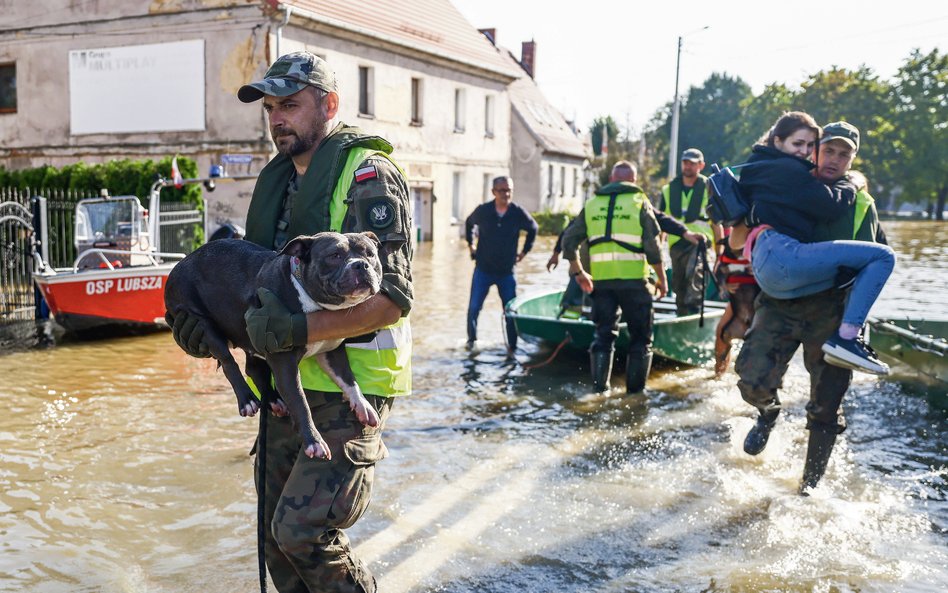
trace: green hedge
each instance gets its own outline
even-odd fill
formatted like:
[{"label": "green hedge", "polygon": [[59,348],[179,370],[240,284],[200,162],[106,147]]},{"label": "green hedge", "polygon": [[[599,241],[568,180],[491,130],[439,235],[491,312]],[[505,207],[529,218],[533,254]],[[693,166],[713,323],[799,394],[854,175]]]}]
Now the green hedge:
[{"label": "green hedge", "polygon": [[558,235],[567,225],[574,215],[565,211],[556,212],[548,210],[542,211],[531,214],[538,224],[539,228],[538,234],[543,235]]},{"label": "green hedge", "polygon": [[[136,195],[146,208],[150,188],[159,175],[167,179],[171,178],[171,157],[165,157],[158,161],[125,159],[93,164],[78,162],[58,169],[48,165],[30,169],[8,170],[0,165],[0,187],[13,187],[21,189],[66,189],[75,190],[89,197],[99,195],[101,189],[106,188],[111,196]],[[185,185],[179,189],[169,187],[162,190],[163,201],[190,203],[201,209],[202,205],[200,185]],[[192,159],[178,156],[178,166],[183,178],[193,178],[198,176],[198,166]]]}]

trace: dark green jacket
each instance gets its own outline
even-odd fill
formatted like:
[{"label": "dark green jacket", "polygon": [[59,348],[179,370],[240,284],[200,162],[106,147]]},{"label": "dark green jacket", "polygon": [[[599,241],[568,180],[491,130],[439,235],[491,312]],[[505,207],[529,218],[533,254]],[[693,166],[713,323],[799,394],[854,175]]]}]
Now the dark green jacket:
[{"label": "dark green jacket", "polygon": [[[410,267],[412,252],[412,230],[407,185],[401,173],[388,158],[376,155],[365,160],[364,165],[376,167],[378,176],[367,182],[352,183],[346,200],[349,208],[343,227],[344,232],[374,231],[384,243],[379,253],[383,268],[382,291],[407,313],[411,309],[413,297]],[[339,123],[318,147],[306,172],[299,184],[299,190],[294,199],[287,236],[291,238],[330,230],[330,203],[349,150],[356,147],[370,148],[387,154],[392,151],[392,145],[379,136],[367,136],[360,129]],[[278,153],[263,169],[257,179],[247,216],[246,239],[269,249],[273,248],[276,228],[294,166],[290,157]],[[387,225],[384,233],[366,224],[363,210],[376,206],[381,202],[389,203],[395,223]]]}]

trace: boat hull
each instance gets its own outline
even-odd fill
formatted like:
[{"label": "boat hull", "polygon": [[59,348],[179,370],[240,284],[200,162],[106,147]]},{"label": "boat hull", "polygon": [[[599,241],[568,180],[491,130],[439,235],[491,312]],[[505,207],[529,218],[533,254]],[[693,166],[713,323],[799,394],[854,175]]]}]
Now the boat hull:
[{"label": "boat hull", "polygon": [[869,340],[872,347],[882,358],[906,364],[928,378],[948,386],[948,320],[872,319],[870,323]]},{"label": "boat hull", "polygon": [[[703,323],[699,314],[679,317],[675,315],[675,305],[672,299],[667,298],[654,302],[655,314],[652,349],[657,355],[676,362],[698,366],[714,361],[715,327],[723,313],[725,304],[717,301],[706,301]],[[506,314],[514,319],[519,337],[529,342],[559,344],[568,338],[567,346],[577,349],[588,349],[594,338],[595,326],[589,319],[557,318],[562,291],[553,291],[546,293],[515,298],[507,307]],[[620,332],[616,344],[616,349],[623,350],[628,348],[629,336],[624,324],[620,324]]]},{"label": "boat hull", "polygon": [[54,318],[67,332],[86,333],[97,330],[131,330],[154,329],[165,327],[164,286],[174,263],[153,266],[138,266],[108,270],[68,271],[34,275],[34,281],[45,299]]}]

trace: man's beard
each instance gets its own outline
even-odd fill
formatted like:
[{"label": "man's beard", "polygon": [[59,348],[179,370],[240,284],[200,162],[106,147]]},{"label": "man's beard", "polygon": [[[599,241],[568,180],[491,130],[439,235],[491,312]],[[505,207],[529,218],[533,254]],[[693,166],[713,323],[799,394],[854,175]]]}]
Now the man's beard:
[{"label": "man's beard", "polygon": [[310,150],[317,145],[325,138],[328,126],[328,122],[321,120],[316,120],[307,132],[301,133],[289,128],[281,128],[272,132],[275,139],[280,138],[290,138],[293,140],[288,144],[281,144],[276,142],[278,152],[287,156],[292,157],[302,154]]}]

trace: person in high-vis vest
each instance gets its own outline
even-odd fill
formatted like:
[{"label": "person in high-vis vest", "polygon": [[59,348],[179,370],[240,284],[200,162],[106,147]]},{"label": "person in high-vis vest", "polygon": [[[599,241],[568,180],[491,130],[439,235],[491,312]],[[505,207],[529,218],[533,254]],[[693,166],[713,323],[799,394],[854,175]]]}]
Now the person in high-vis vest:
[{"label": "person in high-vis vest", "polygon": [[[570,274],[575,278],[581,289],[592,296],[592,317],[596,327],[594,339],[590,347],[590,361],[593,384],[596,392],[609,391],[616,341],[619,331],[619,308],[627,325],[629,340],[625,387],[630,394],[644,390],[652,362],[653,298],[649,281],[650,269],[657,275],[656,293],[659,298],[666,294],[666,281],[659,241],[659,227],[644,191],[635,184],[637,168],[629,161],[619,161],[613,167],[608,184],[601,187],[565,231],[562,240],[564,257],[570,262]],[[586,272],[577,251],[583,241],[588,242],[590,270]]]},{"label": "person in high-vis vest", "polygon": [[[684,223],[689,230],[703,235],[706,245],[714,244],[718,249],[721,245],[720,240],[723,236],[723,229],[720,225],[709,221],[706,214],[709,195],[707,178],[699,173],[705,166],[703,153],[695,148],[688,148],[681,155],[681,174],[662,187],[659,210]],[[677,314],[682,315],[698,313],[704,296],[703,283],[710,274],[699,255],[699,250],[695,244],[681,240],[672,234],[668,238],[672,269],[671,290],[675,297]]]},{"label": "person in high-vis vest", "polygon": [[[278,153],[260,172],[249,207],[245,239],[276,250],[298,235],[327,231],[348,232],[372,231],[379,237],[383,276],[380,293],[350,310],[291,314],[272,292],[259,289],[260,307],[252,307],[245,316],[249,336],[257,351],[272,353],[324,340],[346,338],[346,352],[357,383],[380,417],[379,427],[362,426],[335,385],[311,357],[300,362],[300,378],[317,428],[330,447],[331,459],[311,459],[301,452],[301,440],[288,417],[279,417],[267,409],[266,474],[261,476],[259,455],[255,475],[258,494],[265,485],[265,557],[272,581],[280,593],[319,591],[373,593],[377,583],[365,564],[356,557],[343,530],[353,525],[365,511],[370,499],[376,462],[388,455],[380,436],[395,398],[411,393],[411,333],[407,315],[412,305],[411,257],[413,247],[407,181],[390,155],[392,147],[386,140],[341,123],[330,126],[340,106],[333,72],[324,60],[308,52],[297,52],[277,58],[262,79],[239,88],[238,98],[247,104],[261,99]],[[174,318],[174,337],[184,349],[197,356],[203,356],[201,321]]]},{"label": "person in high-vis vest", "polygon": [[[763,411],[745,439],[744,448],[750,454],[760,453],[765,447],[780,411],[779,389],[792,357],[802,344],[805,366],[810,376],[810,397],[806,407],[806,427],[809,433],[804,469],[799,491],[804,494],[816,487],[825,473],[838,435],[846,429],[846,422],[840,406],[852,380],[852,370],[829,364],[824,360],[822,345],[839,327],[852,275],[843,272],[821,292],[794,299],[776,299],[763,293],[758,297],[753,321],[735,364],[735,370],[739,376],[738,386],[745,401]],[[831,184],[848,175],[858,189],[855,202],[846,214],[832,221],[818,224],[810,241],[854,240],[887,244],[872,197],[867,193],[865,177],[850,169],[860,143],[858,128],[846,122],[835,122],[825,126],[820,144],[817,176],[825,183]]]}]

